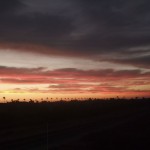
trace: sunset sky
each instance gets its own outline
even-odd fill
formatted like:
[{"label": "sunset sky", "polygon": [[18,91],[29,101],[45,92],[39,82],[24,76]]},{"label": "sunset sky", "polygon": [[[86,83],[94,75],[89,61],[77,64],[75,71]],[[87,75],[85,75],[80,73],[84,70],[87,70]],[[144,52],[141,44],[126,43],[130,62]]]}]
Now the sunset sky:
[{"label": "sunset sky", "polygon": [[0,3],[0,101],[4,96],[7,99],[28,99],[30,98],[40,100],[49,97],[54,99],[58,98],[99,97],[132,97],[139,96],[150,97],[150,8],[150,0],[1,0]]}]

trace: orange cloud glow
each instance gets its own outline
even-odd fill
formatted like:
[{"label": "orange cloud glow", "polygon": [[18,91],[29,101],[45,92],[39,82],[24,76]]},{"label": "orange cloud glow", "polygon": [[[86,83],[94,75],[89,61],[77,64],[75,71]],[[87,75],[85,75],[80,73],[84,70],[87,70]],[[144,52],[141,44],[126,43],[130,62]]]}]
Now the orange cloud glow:
[{"label": "orange cloud glow", "polygon": [[[7,88],[4,90],[0,90],[1,93],[39,93],[49,93],[57,95],[61,93],[62,94],[71,94],[77,94],[82,95],[87,94],[93,96],[97,94],[101,97],[108,97],[112,95],[115,96],[129,96],[133,95],[150,96],[150,92],[149,88],[150,84],[150,72],[146,72],[144,73],[139,70],[125,70],[117,71],[112,69],[96,70],[81,70],[73,68],[68,68],[52,70],[49,70],[45,68],[29,68],[31,69],[25,68],[4,67],[0,66],[0,81],[3,85],[7,84]],[[22,87],[17,88],[19,84]],[[12,88],[8,86],[13,85]],[[18,85],[17,86],[13,88],[14,85]],[[32,89],[31,85],[34,86]]]}]

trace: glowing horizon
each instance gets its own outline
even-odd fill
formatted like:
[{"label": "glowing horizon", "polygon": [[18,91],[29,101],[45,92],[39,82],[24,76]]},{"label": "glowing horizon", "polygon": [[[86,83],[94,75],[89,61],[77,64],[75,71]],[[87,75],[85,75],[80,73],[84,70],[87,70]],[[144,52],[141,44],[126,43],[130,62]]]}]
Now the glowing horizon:
[{"label": "glowing horizon", "polygon": [[138,69],[134,69],[124,70],[118,68],[117,71],[115,68],[107,69],[92,69],[94,70],[89,69],[65,68],[49,70],[50,69],[45,67],[41,67],[31,68],[32,67],[26,68],[12,67],[0,66],[0,75],[1,75],[0,79],[1,83],[0,92],[0,97],[4,96],[10,99],[24,98],[25,97],[39,100],[43,97],[49,97],[53,98],[57,97],[61,98],[62,97],[67,97],[71,98],[78,97],[92,97],[103,98],[120,96],[131,97],[139,95],[143,97],[148,97],[149,95],[150,84],[149,79],[150,73]]}]

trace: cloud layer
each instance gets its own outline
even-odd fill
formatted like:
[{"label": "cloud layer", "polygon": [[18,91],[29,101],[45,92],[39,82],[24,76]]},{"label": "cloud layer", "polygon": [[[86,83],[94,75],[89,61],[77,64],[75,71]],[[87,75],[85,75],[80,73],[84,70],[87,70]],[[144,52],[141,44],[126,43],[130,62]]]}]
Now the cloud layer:
[{"label": "cloud layer", "polygon": [[[124,95],[129,96],[133,95],[150,96],[150,39],[150,8],[149,10],[150,0],[73,0],[4,0],[0,2],[0,55],[5,54],[5,58],[0,60],[0,88],[0,93],[10,92],[11,93],[48,93],[59,95],[60,94],[77,94],[106,95]],[[60,61],[57,65],[51,61],[54,56],[57,57],[53,61]],[[83,60],[81,61],[87,65],[82,65],[77,60]],[[73,65],[67,65],[71,60]],[[89,62],[93,67],[87,67]],[[29,60],[28,56],[32,56],[29,59],[34,61],[27,61]],[[15,65],[20,62],[23,64]],[[45,63],[42,64],[43,58]]]},{"label": "cloud layer", "polygon": [[150,72],[143,73],[139,70],[128,70],[116,71],[112,69],[94,70],[81,70],[74,68],[65,68],[53,70],[49,70],[46,68],[33,68],[29,69],[25,68],[19,68],[0,66],[0,80],[1,84],[28,85],[42,85],[44,86],[35,89],[29,88],[30,89],[26,88],[21,89],[17,88],[13,89],[8,89],[9,91],[16,92],[27,92],[56,93],[95,93],[99,94],[106,93],[114,93],[119,95],[121,91],[121,93],[137,93],[141,92],[145,94],[146,96],[150,96],[149,93],[150,93],[149,88],[150,82]]},{"label": "cloud layer", "polygon": [[88,0],[41,0],[14,0],[12,1],[7,0],[0,2],[0,44],[1,48],[17,49],[19,51],[31,51],[33,52],[54,55],[77,57],[101,61],[106,61],[114,63],[125,64],[141,68],[145,68],[149,69],[150,51],[150,26],[149,28],[150,20],[150,12],[149,8],[150,2],[147,0],[128,0],[124,1],[116,0],[94,0],[96,1]]}]

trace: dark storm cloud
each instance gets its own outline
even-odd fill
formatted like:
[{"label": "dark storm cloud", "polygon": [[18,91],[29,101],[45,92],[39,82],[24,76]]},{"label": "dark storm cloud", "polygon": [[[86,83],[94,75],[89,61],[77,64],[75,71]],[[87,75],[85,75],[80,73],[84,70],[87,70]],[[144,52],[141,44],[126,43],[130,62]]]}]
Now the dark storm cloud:
[{"label": "dark storm cloud", "polygon": [[124,64],[129,64],[130,65],[131,64],[136,67],[138,67],[150,69],[150,64],[149,66],[150,62],[150,55],[145,56],[137,57],[133,58],[119,59],[113,59],[107,60],[115,63]]},{"label": "dark storm cloud", "polygon": [[[136,66],[138,67],[147,68],[149,61],[143,61],[143,55],[148,53],[141,49],[142,54],[139,54],[139,50],[132,52],[132,56],[130,56],[131,53],[130,48],[146,47],[150,47],[150,8],[150,1],[146,0],[93,0],[36,0],[20,0],[6,1],[0,2],[0,22],[0,41],[2,42],[22,43],[37,44],[49,47],[59,49],[60,55],[63,53],[67,55],[70,54],[73,56],[92,57],[91,60],[95,57],[100,60],[102,56],[107,61],[111,61],[117,63],[123,63]],[[147,55],[146,60],[150,59],[149,55]],[[46,51],[51,54],[51,51],[47,50]],[[113,61],[110,58],[111,55],[113,57]],[[31,51],[37,51],[35,48]],[[138,63],[138,65],[134,65]]]},{"label": "dark storm cloud", "polygon": [[14,9],[16,9],[23,6],[21,2],[18,0],[1,0],[0,3],[0,15],[4,14],[4,13],[8,14],[9,13],[13,13],[11,12],[16,10]]},{"label": "dark storm cloud", "polygon": [[3,20],[1,24],[0,25],[0,31],[2,36],[0,37],[1,41],[16,42],[25,43],[23,42],[35,43],[39,43],[48,45],[52,46],[51,45],[55,44],[56,40],[58,40],[67,35],[70,30],[71,30],[71,25],[70,27],[69,22],[67,19],[59,17],[60,16],[54,16],[39,14],[35,14],[32,16],[17,16],[13,17],[9,16],[6,17],[7,20]]}]

